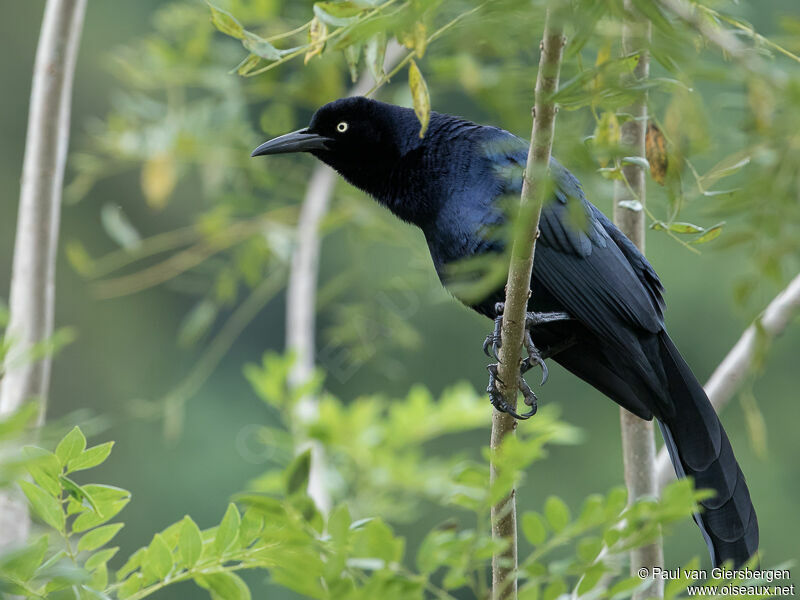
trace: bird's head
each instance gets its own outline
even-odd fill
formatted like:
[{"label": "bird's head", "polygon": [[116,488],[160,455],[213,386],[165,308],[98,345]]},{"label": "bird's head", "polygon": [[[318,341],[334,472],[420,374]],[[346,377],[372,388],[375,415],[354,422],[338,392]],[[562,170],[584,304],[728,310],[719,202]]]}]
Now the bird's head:
[{"label": "bird's head", "polygon": [[309,152],[338,171],[348,182],[378,197],[389,173],[400,157],[418,144],[419,123],[412,110],[380,102],[363,97],[350,97],[337,100],[323,106],[316,111],[307,127],[270,140],[253,150],[252,156],[305,152]]}]

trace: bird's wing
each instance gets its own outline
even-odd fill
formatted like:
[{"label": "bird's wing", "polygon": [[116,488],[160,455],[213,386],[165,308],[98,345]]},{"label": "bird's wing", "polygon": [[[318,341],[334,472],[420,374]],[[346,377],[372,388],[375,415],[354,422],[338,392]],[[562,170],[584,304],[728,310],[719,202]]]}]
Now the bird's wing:
[{"label": "bird's wing", "polygon": [[[587,201],[577,179],[554,159],[551,163],[551,173],[555,187],[554,195],[543,207],[539,225],[540,235],[535,254],[534,275],[563,306],[565,310],[608,343],[623,348],[630,347],[630,327],[655,333],[663,329],[661,285],[651,266],[627,238],[595,207]],[[526,162],[527,144],[509,134],[505,135],[520,142],[513,145],[508,139],[496,146],[491,160],[501,167],[498,171],[504,179],[502,193],[508,193],[521,189],[521,171],[508,168],[514,164],[521,168]],[[496,148],[507,148],[512,151],[500,152]],[[619,328],[623,323],[629,328]]]}]

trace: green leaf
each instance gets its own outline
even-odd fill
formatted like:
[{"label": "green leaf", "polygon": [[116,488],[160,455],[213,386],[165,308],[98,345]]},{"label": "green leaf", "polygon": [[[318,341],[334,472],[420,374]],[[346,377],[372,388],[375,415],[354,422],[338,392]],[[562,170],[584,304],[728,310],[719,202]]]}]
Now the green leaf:
[{"label": "green leaf", "polygon": [[[611,180],[624,180],[624,175],[621,168],[613,167],[604,167],[596,170],[603,178]],[[641,205],[637,200],[637,204]],[[641,208],[637,209],[641,211]],[[622,202],[619,203],[622,205]]]},{"label": "green leaf", "polygon": [[87,511],[79,515],[72,524],[72,531],[77,532],[85,531],[102,524],[111,519],[125,507],[130,500],[130,493],[126,490],[112,486],[97,484],[88,484],[80,487],[84,493],[91,497],[96,507],[96,511]]},{"label": "green leaf", "polygon": [[709,242],[717,238],[722,232],[723,224],[721,223],[710,228],[706,230],[704,234],[697,238],[691,241],[692,244],[701,244]]},{"label": "green leaf", "polygon": [[48,539],[46,535],[38,538],[37,541],[18,550],[4,554],[0,560],[0,572],[3,578],[12,578],[22,582],[26,582],[31,579],[39,566],[41,565],[48,547]]},{"label": "green leaf", "polygon": [[264,517],[260,512],[252,508],[248,508],[244,513],[242,517],[239,534],[239,540],[243,547],[249,546],[258,536],[264,528]]},{"label": "green leaf", "polygon": [[547,520],[554,531],[559,532],[565,528],[569,522],[570,518],[570,513],[566,504],[559,498],[555,496],[551,496],[545,501],[544,513]]},{"label": "green leaf", "polygon": [[555,578],[545,589],[542,596],[542,600],[554,600],[567,592],[567,586],[565,582],[562,578]]},{"label": "green leaf", "polygon": [[356,83],[359,76],[359,71],[358,67],[364,42],[359,41],[348,45],[344,48],[344,53],[352,83]]},{"label": "green leaf", "polygon": [[344,504],[336,507],[332,512],[328,521],[328,532],[335,543],[340,544],[345,543],[348,537],[351,523],[351,518],[348,507]]},{"label": "green leaf", "polygon": [[637,156],[629,156],[621,158],[621,163],[624,165],[634,165],[638,166],[643,169],[648,170],[650,169],[650,165],[647,159],[643,157]]},{"label": "green leaf", "polygon": [[584,574],[578,586],[577,593],[579,597],[593,589],[598,584],[605,573],[606,569],[602,562],[591,566]]},{"label": "green leaf", "polygon": [[105,443],[98,445],[83,451],[80,455],[70,460],[67,464],[67,473],[92,468],[101,464],[107,459],[111,452],[114,444],[113,440]]},{"label": "green leaf", "polygon": [[123,581],[119,588],[118,595],[121,600],[127,599],[141,589],[143,582],[143,577],[137,573]]},{"label": "green leaf", "polygon": [[603,546],[602,540],[598,537],[588,537],[580,540],[577,546],[577,554],[580,559],[585,562],[592,562],[599,554]]},{"label": "green leaf", "polygon": [[66,466],[69,461],[82,453],[86,446],[86,439],[79,427],[75,426],[59,443],[56,448],[55,453],[63,466]]},{"label": "green leaf", "polygon": [[221,555],[232,546],[238,537],[239,528],[241,523],[241,518],[238,510],[234,504],[230,503],[217,530],[215,540],[215,549],[218,555]]},{"label": "green leaf", "polygon": [[721,179],[729,176],[737,172],[746,166],[751,162],[751,157],[747,154],[743,152],[737,152],[719,162],[700,178],[699,184],[702,189],[707,190]]},{"label": "green leaf", "polygon": [[124,527],[124,523],[115,523],[100,527],[90,531],[82,536],[77,546],[77,551],[92,551],[105,545]]},{"label": "green leaf", "polygon": [[650,226],[654,230],[669,230],[676,233],[683,234],[695,234],[707,231],[702,227],[685,222],[675,222],[668,224],[666,224],[660,221],[656,221]]},{"label": "green leaf", "polygon": [[62,467],[58,458],[52,453],[39,447],[31,446],[27,446],[22,450],[27,460],[26,467],[28,471],[36,483],[54,497],[59,497],[62,491],[61,485],[58,480]]},{"label": "green leaf", "polygon": [[544,522],[542,518],[538,513],[532,512],[527,512],[523,514],[522,521],[522,526],[523,532],[526,538],[531,544],[536,545],[542,544],[546,538],[546,530]]},{"label": "green leaf", "polygon": [[276,48],[266,40],[251,32],[245,30],[244,35],[243,46],[253,54],[261,58],[273,61],[281,58],[282,52]]},{"label": "green leaf", "polygon": [[[0,423],[0,440],[22,432],[29,424],[32,424],[39,410],[36,402],[28,402],[22,406],[15,412],[4,416]],[[0,328],[5,327],[7,320],[7,308],[4,304],[0,303]]]},{"label": "green leaf", "polygon": [[387,41],[386,35],[382,32],[374,35],[367,40],[364,52],[365,63],[370,73],[376,81],[380,80],[384,73],[384,64]]},{"label": "green leaf", "polygon": [[100,591],[105,589],[108,585],[108,568],[105,562],[101,562],[93,571],[90,579],[88,583],[88,588],[84,587],[82,591],[90,590],[91,597],[95,598],[98,600],[110,600],[109,597]]},{"label": "green leaf", "polygon": [[65,245],[65,252],[67,259],[74,270],[79,274],[83,276],[90,276],[94,268],[94,262],[91,256],[81,242],[77,240],[69,240]]},{"label": "green leaf", "polygon": [[131,223],[119,205],[108,203],[101,208],[101,222],[104,229],[111,239],[124,249],[129,249],[137,247],[141,242],[141,236]]},{"label": "green leaf", "polygon": [[117,547],[113,547],[101,551],[94,554],[88,558],[84,566],[89,571],[93,571],[102,565],[103,566],[118,552],[119,548]]},{"label": "green leaf", "polygon": [[20,481],[19,484],[28,499],[35,514],[49,525],[59,531],[63,531],[65,524],[65,516],[60,502],[41,488],[27,481]]},{"label": "green leaf", "polygon": [[128,559],[124,564],[116,573],[117,580],[122,580],[132,573],[141,566],[143,560],[147,552],[147,548],[138,548]]},{"label": "green leaf", "polygon": [[610,590],[608,594],[611,597],[620,596],[627,597],[629,592],[643,585],[648,583],[646,579],[644,580],[636,575],[622,580],[616,583]]},{"label": "green leaf", "polygon": [[184,517],[181,523],[178,548],[180,557],[183,565],[188,568],[194,566],[199,559],[202,553],[203,542],[202,535],[199,528],[195,522],[188,515]]},{"label": "green leaf", "polygon": [[295,457],[291,464],[287,467],[286,474],[286,489],[288,495],[304,492],[307,488],[310,469],[311,455],[310,449]]},{"label": "green leaf", "polygon": [[69,495],[82,506],[88,508],[97,513],[99,509],[91,495],[84,489],[66,476],[59,476],[58,480],[63,489],[68,492]]},{"label": "green leaf", "polygon": [[236,73],[243,76],[248,74],[251,71],[258,65],[260,61],[260,57],[256,55],[251,53],[236,67]]},{"label": "green leaf", "polygon": [[429,94],[427,85],[415,61],[412,60],[409,67],[409,84],[412,96],[414,109],[416,115],[421,125],[418,137],[423,138],[429,123],[431,107]]},{"label": "green leaf", "polygon": [[214,600],[250,600],[251,596],[249,589],[243,580],[234,573],[226,572],[195,577],[195,582],[200,586],[208,590]]},{"label": "green leaf", "polygon": [[244,35],[244,29],[237,19],[233,17],[230,13],[217,7],[209,2],[207,3],[211,11],[211,20],[215,27],[221,32],[237,39],[243,39]]},{"label": "green leaf", "polygon": [[343,27],[354,23],[358,21],[358,16],[364,9],[349,1],[339,2],[333,2],[325,1],[315,3],[313,9],[314,13],[318,19],[329,25],[337,27]]},{"label": "green leaf", "polygon": [[143,561],[143,567],[153,572],[159,579],[163,580],[171,571],[173,564],[172,552],[161,534],[155,534],[148,548]]}]

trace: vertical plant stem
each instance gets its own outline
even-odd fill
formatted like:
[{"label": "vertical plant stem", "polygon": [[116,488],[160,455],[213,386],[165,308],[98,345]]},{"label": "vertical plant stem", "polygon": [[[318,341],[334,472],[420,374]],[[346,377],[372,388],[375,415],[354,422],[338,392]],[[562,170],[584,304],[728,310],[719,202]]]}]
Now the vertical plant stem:
[{"label": "vertical plant stem", "polygon": [[[51,366],[49,357],[34,361],[24,359],[31,347],[50,338],[53,332],[55,296],[55,269],[63,179],[69,135],[72,85],[87,0],[47,0],[34,66],[10,291],[10,318],[6,336],[13,344],[6,358],[6,374],[0,390],[0,416],[14,412],[28,399],[39,401],[39,423],[44,419]],[[17,543],[25,539],[29,526],[26,504],[4,493],[0,498],[0,547]]]},{"label": "vertical plant stem", "polygon": [[[554,23],[553,14],[548,10],[545,22],[538,73],[536,83],[531,142],[523,182],[519,212],[509,268],[502,328],[502,346],[500,352],[499,379],[509,384],[500,383],[500,390],[508,404],[515,408],[527,304],[530,297],[530,285],[539,218],[546,191],[549,187],[546,180],[550,158],[557,109],[551,99],[557,89],[565,40],[560,24]],[[513,599],[517,597],[517,557],[516,490],[512,489],[508,495],[491,508],[492,538],[506,540],[505,550],[494,555],[492,561],[492,596],[494,600]],[[509,415],[493,410],[490,449],[497,450],[507,436],[515,434],[516,420]],[[493,465],[491,471],[492,480],[498,476]]]},{"label": "vertical plant stem", "polygon": [[[321,222],[328,210],[336,180],[336,173],[326,165],[320,164],[315,168],[306,191],[297,226],[297,245],[293,255],[287,291],[286,328],[286,347],[295,357],[289,383],[293,386],[300,386],[309,380],[313,373],[315,361],[315,313],[320,241],[319,230]],[[324,481],[325,459],[323,448],[318,444],[310,442],[300,445],[299,453],[311,448],[312,457],[309,475],[308,492],[321,511],[327,513],[331,506],[331,499]],[[316,418],[318,403],[316,398],[307,395],[297,405],[296,416],[300,422],[307,423]],[[403,46],[392,41],[387,47],[384,63],[384,71],[390,71],[403,55]],[[371,88],[372,82],[366,73],[352,88],[349,95],[354,96],[363,95]]]},{"label": "vertical plant stem", "polygon": [[[624,474],[630,503],[643,496],[655,496],[657,492],[655,462],[655,438],[653,421],[644,421],[621,407],[620,413]],[[627,164],[622,167],[626,182],[615,181],[614,206],[614,222],[629,239],[644,253],[645,249],[645,171],[640,165]],[[636,15],[632,0],[625,0],[624,5],[627,13],[622,32],[622,48],[625,55],[640,54],[633,74],[634,81],[646,79],[649,73],[649,55],[650,23]],[[647,124],[647,101],[646,92],[642,92],[641,96],[625,111],[634,117],[623,124],[621,130],[621,144],[636,156],[645,157],[645,139]],[[633,576],[643,567],[663,566],[663,552],[661,538],[653,543],[631,551],[630,566]],[[663,597],[663,582],[654,580],[651,586],[635,594],[633,598],[637,600],[649,597]]]}]

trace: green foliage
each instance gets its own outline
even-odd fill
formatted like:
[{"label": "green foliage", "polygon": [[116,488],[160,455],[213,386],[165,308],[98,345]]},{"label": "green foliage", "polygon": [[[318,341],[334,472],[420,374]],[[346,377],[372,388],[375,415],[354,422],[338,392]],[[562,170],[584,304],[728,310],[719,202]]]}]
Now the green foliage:
[{"label": "green foliage", "polygon": [[[98,259],[78,239],[67,240],[67,257],[102,297],[125,295],[168,282],[198,297],[181,326],[179,344],[190,347],[213,335],[196,370],[161,403],[171,421],[246,325],[280,289],[295,240],[296,204],[308,182],[307,165],[288,161],[275,170],[244,158],[263,137],[300,127],[319,104],[343,95],[362,70],[396,102],[415,106],[423,133],[433,105],[527,135],[530,128],[532,23],[541,23],[546,3],[390,0],[298,3],[251,0],[219,1],[220,6],[178,1],[156,12],[152,36],[110,53],[108,62],[122,89],[110,115],[86,136],[68,192],[73,203],[104,178],[132,172],[139,178],[143,201],[150,211],[167,211],[181,190],[189,190],[202,211],[195,219],[168,233],[139,232],[133,218],[110,204],[101,210],[103,228],[119,249]],[[188,516],[157,534],[114,571],[116,547],[107,547],[123,525],[112,521],[131,498],[119,487],[74,481],[109,457],[112,442],[88,448],[80,429],[71,430],[54,451],[31,447],[2,468],[0,482],[25,468],[33,480],[19,483],[47,534],[0,560],[1,591],[29,596],[143,598],[176,582],[193,581],[213,598],[249,598],[251,594],[237,572],[251,568],[267,572],[272,582],[311,598],[452,598],[454,594],[485,598],[488,562],[500,545],[487,532],[489,506],[521,481],[529,464],[546,456],[548,444],[579,442],[580,435],[547,407],[495,453],[443,454],[437,451],[448,436],[474,436],[483,446],[489,409],[484,397],[467,384],[455,385],[436,398],[420,385],[403,397],[337,398],[323,391],[321,372],[300,388],[287,385],[291,358],[271,354],[244,372],[255,390],[283,424],[257,432],[276,460],[224,512],[218,525],[203,529]],[[767,276],[777,282],[798,264],[797,141],[800,86],[796,70],[775,77],[772,71],[796,57],[726,11],[736,6],[698,7],[716,26],[735,27],[763,57],[765,68],[760,74],[727,62],[693,29],[645,1],[635,3],[653,21],[652,77],[639,83],[629,76],[639,57],[624,54],[618,43],[622,3],[578,0],[566,7],[570,42],[557,101],[570,114],[560,117],[556,150],[600,204],[626,164],[661,172],[648,194],[650,226],[689,247],[714,241],[710,248],[746,248],[753,274],[742,278],[736,296],[745,303]],[[619,556],[692,513],[701,495],[683,481],[667,489],[662,498],[627,505],[624,489],[587,497],[579,511],[555,496],[519,518],[527,545],[520,560],[522,597],[551,600],[564,593],[628,598],[642,582],[625,576]],[[381,345],[416,346],[422,337],[407,324],[429,265],[423,250],[407,250],[409,233],[349,188],[339,191],[322,233],[356,232],[360,250],[369,243],[389,257],[379,266],[363,260],[336,266],[339,274],[321,282],[319,303],[328,344],[345,350],[348,367],[379,360]],[[650,113],[662,136],[658,160],[638,161],[616,140],[628,105],[647,91]],[[429,532],[415,555],[392,528],[433,505],[453,517]],[[334,499],[328,516],[306,494],[314,453],[297,451],[310,440],[326,449],[325,479]],[[503,259],[465,266],[482,279],[484,293],[505,278]],[[0,425],[0,438],[21,432],[36,412],[30,406]],[[398,66],[384,73],[383,59],[392,36],[407,48]],[[320,399],[314,419],[296,419],[303,397]],[[393,260],[412,274],[399,282],[391,278]],[[685,582],[671,582],[666,595],[679,595]],[[404,308],[390,301],[402,292],[410,296]],[[393,88],[388,80],[408,66],[409,78],[397,77]],[[489,484],[489,460],[498,472]]]},{"label": "green foliage", "polygon": [[[519,484],[529,464],[544,457],[548,444],[577,442],[579,434],[546,409],[492,454],[486,448],[481,459],[464,456],[440,456],[431,450],[443,437],[485,427],[489,410],[484,398],[462,384],[435,398],[419,385],[403,399],[361,398],[346,404],[322,391],[320,375],[298,393],[287,384],[292,358],[266,354],[262,363],[246,368],[248,378],[267,404],[285,416],[286,430],[261,437],[282,442],[287,460],[235,496],[216,525],[203,529],[188,515],[151,537],[149,544],[133,552],[118,568],[109,567],[120,549],[110,545],[124,524],[110,521],[131,501],[129,492],[110,485],[74,482],[72,475],[102,463],[111,452],[112,442],[88,447],[83,431],[74,427],[58,443],[54,452],[38,447],[27,447],[29,481],[18,481],[44,531],[23,548],[0,556],[0,590],[25,597],[65,599],[97,598],[139,600],[179,582],[192,581],[214,600],[247,600],[252,594],[239,573],[245,570],[264,571],[272,582],[306,597],[328,600],[447,598],[462,597],[467,588],[478,598],[487,597],[486,575],[492,555],[505,542],[493,540],[486,526],[491,505]],[[649,542],[675,522],[689,519],[706,493],[694,491],[686,479],[668,486],[660,500],[646,499],[628,505],[624,487],[589,496],[575,516],[564,501],[552,495],[544,502],[541,512],[524,512],[519,519],[526,544],[520,555],[521,598],[550,598],[571,591],[581,596],[599,591],[610,598],[627,599],[643,582],[624,575],[626,568],[620,560],[630,549]],[[334,488],[333,508],[325,516],[306,493],[314,454],[306,450],[290,458],[305,439],[319,442],[327,453],[326,480],[340,480]],[[431,529],[414,554],[407,552],[407,539],[396,534],[390,523],[399,522],[431,501],[447,510],[450,519]],[[292,417],[308,394],[322,396],[317,417],[300,426]],[[498,471],[494,484],[489,483],[489,459]],[[676,595],[683,589],[674,582],[669,592]]]}]

